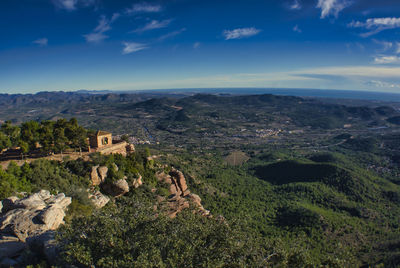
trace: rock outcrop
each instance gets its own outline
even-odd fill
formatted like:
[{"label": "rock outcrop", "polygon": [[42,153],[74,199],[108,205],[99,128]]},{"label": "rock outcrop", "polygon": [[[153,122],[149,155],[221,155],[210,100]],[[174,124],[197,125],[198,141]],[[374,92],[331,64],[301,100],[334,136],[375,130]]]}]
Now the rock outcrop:
[{"label": "rock outcrop", "polygon": [[[55,195],[51,195],[49,191],[42,190],[39,192],[31,195],[25,198],[20,199],[16,197],[8,198],[2,201],[3,207],[0,216],[0,264],[5,266],[10,265],[15,265],[18,263],[17,258],[25,248],[32,248],[32,242],[41,237],[41,246],[47,245],[48,248],[51,248],[50,244],[54,243],[54,237],[46,234],[57,229],[60,225],[64,223],[65,212],[67,208],[71,203],[71,198],[66,196],[62,193]],[[40,249],[35,247],[34,250]]]},{"label": "rock outcrop", "polygon": [[142,178],[142,177],[139,173],[139,177],[133,181],[132,185],[135,189],[140,187],[143,183]]},{"label": "rock outcrop", "polygon": [[[187,186],[186,180],[182,172],[176,169],[172,168],[169,174],[162,172],[157,173],[156,176],[159,181],[163,181],[164,183],[169,184],[169,191],[171,195],[169,196],[166,204],[167,206],[167,213],[169,217],[173,218],[180,212],[184,209],[192,207],[197,212],[205,216],[209,216],[210,212],[203,207],[201,203],[201,199],[198,195],[191,193]],[[159,204],[165,200],[160,197],[156,197]]]},{"label": "rock outcrop", "polygon": [[118,197],[123,195],[128,192],[129,192],[129,186],[126,180],[127,179],[120,179],[114,182],[107,182],[102,185],[102,189],[108,194],[114,197]]},{"label": "rock outcrop", "polygon": [[95,166],[93,166],[91,172],[91,176],[90,174],[92,184],[93,186],[100,185],[101,181],[100,176],[99,178],[98,170],[96,170],[100,167],[97,165]]},{"label": "rock outcrop", "polygon": [[98,168],[98,173],[100,177],[101,182],[102,184],[105,180],[107,176],[108,168],[106,166],[102,166]]},{"label": "rock outcrop", "polygon": [[[114,197],[118,197],[123,195],[129,191],[129,186],[126,180],[126,178],[113,182],[106,181],[107,176],[109,169],[105,166],[92,166],[91,177],[92,185],[95,186],[100,185],[102,189],[105,193]],[[109,198],[103,195],[99,192],[93,194],[89,194],[89,197],[93,202],[96,207],[99,208],[103,207],[109,200]],[[139,178],[135,180],[132,186],[136,188],[143,184],[141,175]],[[113,162],[112,167],[115,171],[119,170],[118,166]]]},{"label": "rock outcrop", "polygon": [[96,191],[93,193],[89,193],[88,196],[89,198],[92,202],[94,206],[98,209],[99,209],[105,206],[110,200],[110,198],[105,195],[103,195],[100,191]]}]

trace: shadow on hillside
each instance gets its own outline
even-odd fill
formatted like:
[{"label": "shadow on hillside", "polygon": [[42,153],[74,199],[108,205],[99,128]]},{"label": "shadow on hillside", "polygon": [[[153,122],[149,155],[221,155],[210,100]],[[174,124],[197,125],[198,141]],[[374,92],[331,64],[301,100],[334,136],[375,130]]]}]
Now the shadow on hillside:
[{"label": "shadow on hillside", "polygon": [[254,169],[257,177],[261,179],[277,185],[281,185],[290,183],[301,182],[309,182],[320,181],[324,178],[334,175],[337,171],[337,167],[329,164],[325,164],[319,163],[315,164],[311,163],[302,163],[295,161],[284,161],[262,166],[259,166]]}]

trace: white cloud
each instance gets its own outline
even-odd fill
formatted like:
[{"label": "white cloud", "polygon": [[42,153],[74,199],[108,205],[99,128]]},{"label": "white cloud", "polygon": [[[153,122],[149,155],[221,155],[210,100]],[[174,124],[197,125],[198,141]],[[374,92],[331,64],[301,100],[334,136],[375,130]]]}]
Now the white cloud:
[{"label": "white cloud", "polygon": [[108,38],[108,36],[102,33],[91,33],[84,35],[84,37],[88,43],[98,43]]},{"label": "white cloud", "polygon": [[298,33],[302,33],[302,30],[297,26],[299,25],[295,25],[293,28],[293,31]]},{"label": "white cloud", "polygon": [[400,18],[391,17],[387,17],[385,18],[370,18],[363,22],[358,21],[354,21],[348,24],[348,27],[355,28],[364,28],[371,31],[361,34],[362,37],[368,37],[372,35],[376,34],[384,30],[398,28],[400,28]]},{"label": "white cloud", "polygon": [[397,42],[397,46],[396,53],[399,54],[400,54],[400,42]]},{"label": "white cloud", "polygon": [[163,41],[170,38],[174,37],[180,34],[185,31],[186,31],[186,28],[182,28],[182,29],[168,33],[158,38],[159,41]]},{"label": "white cloud", "polygon": [[321,17],[322,19],[327,17],[331,15],[338,17],[338,15],[344,8],[348,7],[351,3],[350,1],[346,0],[318,0],[317,7],[321,9]]},{"label": "white cloud", "polygon": [[253,27],[249,27],[251,28],[240,28],[232,30],[224,30],[223,33],[225,40],[235,39],[239,39],[246,38],[256,35],[262,31]]},{"label": "white cloud", "polygon": [[392,55],[389,56],[385,55],[379,55],[381,56],[376,56],[374,59],[374,63],[379,64],[400,64],[400,57]]},{"label": "white cloud", "polygon": [[54,5],[59,9],[63,9],[68,11],[72,11],[75,10],[79,7],[86,7],[91,6],[96,4],[96,0],[51,0]]},{"label": "white cloud", "polygon": [[201,43],[200,42],[196,42],[193,44],[193,48],[196,49],[198,49],[201,45]]},{"label": "white cloud", "polygon": [[171,22],[173,20],[169,19],[167,20],[160,21],[156,20],[153,20],[142,27],[135,30],[134,32],[139,32],[139,33],[151,30],[163,28],[167,27]]},{"label": "white cloud", "polygon": [[78,0],[52,0],[53,4],[58,8],[63,9],[70,11],[75,10],[78,2]]},{"label": "white cloud", "polygon": [[300,2],[298,1],[300,0],[294,0],[294,1],[289,7],[290,9],[295,10],[300,10],[302,7]]},{"label": "white cloud", "polygon": [[146,13],[156,13],[161,11],[162,9],[163,8],[159,5],[157,5],[146,3],[145,2],[143,3],[133,4],[131,8],[127,8],[126,11],[127,14]]},{"label": "white cloud", "polygon": [[128,54],[142,50],[146,49],[149,47],[145,44],[133,42],[123,42],[124,47],[122,51],[122,54]]},{"label": "white cloud", "polygon": [[39,38],[41,39],[34,40],[33,43],[42,47],[47,46],[48,44],[48,39],[46,38]]},{"label": "white cloud", "polygon": [[106,32],[110,30],[111,30],[111,25],[114,21],[118,19],[120,15],[119,13],[114,13],[111,18],[112,19],[108,19],[103,15],[101,16],[97,26],[96,27],[91,33],[84,35],[85,38],[87,42],[92,43],[97,43],[102,41],[108,38],[108,36],[104,34]]}]

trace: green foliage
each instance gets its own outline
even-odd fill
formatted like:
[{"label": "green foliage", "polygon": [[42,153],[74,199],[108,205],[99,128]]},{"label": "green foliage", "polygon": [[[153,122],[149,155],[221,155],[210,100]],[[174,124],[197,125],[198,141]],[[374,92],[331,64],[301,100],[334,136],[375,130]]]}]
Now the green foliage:
[{"label": "green foliage", "polygon": [[[397,198],[400,192],[398,186],[392,184],[361,167],[364,160],[371,163],[371,155],[364,152],[351,151],[354,155],[345,156],[337,152],[315,153],[306,152],[298,156],[292,151],[281,150],[271,152],[261,151],[241,167],[227,166],[218,154],[191,155],[181,154],[181,158],[172,159],[175,165],[195,179],[189,180],[191,189],[202,197],[203,205],[214,214],[223,214],[228,220],[239,219],[246,222],[265,239],[264,245],[273,245],[270,249],[274,254],[268,257],[270,265],[287,267],[320,266],[336,267],[372,265],[387,258],[394,258],[394,252],[386,253],[380,248],[370,249],[377,240],[384,241],[393,237],[400,237],[398,230],[398,215],[400,208]],[[309,157],[312,161],[302,158],[304,155]],[[374,162],[379,161],[379,157],[375,155]],[[357,237],[363,235],[362,241]]]},{"label": "green foliage", "polygon": [[183,212],[174,219],[170,219],[159,214],[156,218],[152,209],[152,198],[149,192],[142,192],[135,195],[123,198],[113,207],[100,211],[90,218],[76,218],[70,226],[61,230],[59,238],[63,246],[63,262],[76,265],[103,267],[226,267],[261,266],[264,261],[263,251],[251,232],[245,232],[234,224],[227,224],[218,220],[205,218],[189,212]]},{"label": "green foliage", "polygon": [[6,135],[4,133],[0,132],[0,151],[4,149],[10,148],[12,145],[10,138]]},{"label": "green foliage", "polygon": [[35,150],[40,144],[41,149],[44,153],[57,152],[61,152],[68,148],[78,149],[87,148],[87,132],[83,127],[79,126],[76,119],[73,118],[68,121],[64,119],[60,119],[56,121],[44,121],[40,122],[32,121],[23,122],[20,127],[11,125],[11,121],[7,121],[0,127],[0,149],[10,148],[12,146],[20,146],[24,154],[25,153]]},{"label": "green foliage", "polygon": [[25,165],[21,168],[13,162],[11,162],[6,172],[0,168],[0,199],[3,199],[12,195],[18,192],[30,192],[31,188],[31,184],[27,179],[25,173],[27,166]]},{"label": "green foliage", "polygon": [[72,191],[73,187],[83,188],[87,189],[90,184],[89,179],[72,173],[66,168],[65,164],[61,164],[60,162],[41,159],[35,161],[30,164],[30,168],[26,171],[25,175],[27,179],[33,186],[34,191],[42,189],[46,189],[55,192],[63,192],[68,194]]}]

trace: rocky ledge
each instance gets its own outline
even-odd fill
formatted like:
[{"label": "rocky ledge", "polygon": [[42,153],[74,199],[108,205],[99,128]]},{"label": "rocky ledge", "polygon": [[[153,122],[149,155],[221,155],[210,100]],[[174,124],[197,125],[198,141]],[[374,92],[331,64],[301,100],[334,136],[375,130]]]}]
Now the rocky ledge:
[{"label": "rocky ledge", "polygon": [[67,208],[71,203],[71,197],[67,197],[62,193],[52,196],[48,190],[42,190],[25,198],[11,197],[3,200],[0,204],[0,266],[13,266],[18,265],[21,261],[21,254],[27,249],[44,254],[50,262],[54,261],[56,249],[54,237],[54,232],[60,225],[64,223],[65,212]]}]

